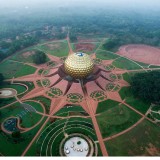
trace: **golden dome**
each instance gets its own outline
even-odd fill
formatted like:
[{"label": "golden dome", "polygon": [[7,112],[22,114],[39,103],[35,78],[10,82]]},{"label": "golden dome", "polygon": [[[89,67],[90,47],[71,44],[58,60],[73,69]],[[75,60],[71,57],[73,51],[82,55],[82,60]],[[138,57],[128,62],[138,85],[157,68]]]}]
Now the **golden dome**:
[{"label": "golden dome", "polygon": [[88,55],[84,53],[79,52],[69,55],[65,61],[64,65],[65,71],[66,73],[72,77],[77,78],[83,78],[89,75],[93,70],[93,63],[89,55]]}]

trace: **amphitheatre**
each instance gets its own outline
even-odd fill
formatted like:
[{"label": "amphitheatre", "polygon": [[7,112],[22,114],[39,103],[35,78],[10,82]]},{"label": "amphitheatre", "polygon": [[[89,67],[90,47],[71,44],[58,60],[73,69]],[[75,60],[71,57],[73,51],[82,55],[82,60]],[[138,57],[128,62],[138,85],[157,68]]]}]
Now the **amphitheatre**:
[{"label": "amphitheatre", "polygon": [[[160,155],[159,129],[160,119],[160,112],[156,104],[150,104],[134,97],[130,90],[130,77],[134,74],[140,72],[147,72],[153,70],[160,70],[160,49],[144,45],[129,45],[123,46],[115,53],[105,50],[102,45],[106,41],[106,37],[98,37],[88,38],[81,36],[76,43],[71,43],[68,36],[64,39],[45,42],[25,49],[4,60],[0,64],[0,71],[5,77],[5,85],[0,88],[0,99],[2,103],[0,105],[0,120],[1,128],[0,137],[1,141],[0,150],[0,155],[5,156],[156,156]],[[43,51],[46,54],[48,59],[45,64],[38,65],[34,64],[31,58],[35,50]],[[12,133],[20,131],[20,138],[16,138],[12,137]]]}]

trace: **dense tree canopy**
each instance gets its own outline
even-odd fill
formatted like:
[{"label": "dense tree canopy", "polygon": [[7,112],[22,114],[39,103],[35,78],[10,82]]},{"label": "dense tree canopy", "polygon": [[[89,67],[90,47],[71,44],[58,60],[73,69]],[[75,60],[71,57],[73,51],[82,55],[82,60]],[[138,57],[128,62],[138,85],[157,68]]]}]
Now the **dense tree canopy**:
[{"label": "dense tree canopy", "polygon": [[110,39],[106,42],[103,44],[103,47],[107,50],[111,50],[112,51],[115,47],[119,46],[120,42],[118,38],[112,38]]},{"label": "dense tree canopy", "polygon": [[152,72],[139,73],[135,74],[132,78],[131,80],[131,84],[133,92],[133,94],[137,97],[141,98],[146,101],[154,103],[160,103],[160,71],[150,71]]},{"label": "dense tree canopy", "polygon": [[2,85],[4,78],[3,74],[0,73],[0,85]]},{"label": "dense tree canopy", "polygon": [[75,33],[73,32],[71,32],[69,36],[71,42],[73,42],[77,41],[77,37]]},{"label": "dense tree canopy", "polygon": [[15,131],[12,133],[12,137],[15,138],[20,138],[21,134],[20,135],[20,131]]},{"label": "dense tree canopy", "polygon": [[45,53],[41,51],[36,51],[36,52],[33,56],[33,62],[36,64],[41,64],[45,63],[47,58]]},{"label": "dense tree canopy", "polygon": [[140,10],[135,12],[128,10],[119,10],[111,8],[107,8],[107,13],[105,7],[100,9],[96,7],[95,9],[81,7],[77,9],[77,7],[70,8],[60,7],[55,7],[55,9],[51,8],[45,10],[43,7],[43,12],[40,10],[31,10],[32,14],[26,14],[26,12],[21,12],[13,14],[12,12],[9,13],[4,10],[0,10],[0,61],[9,56],[22,49],[27,47],[38,43],[42,40],[63,39],[66,37],[67,32],[66,28],[69,28],[70,38],[71,42],[75,42],[78,36],[84,35],[89,36],[91,35],[96,37],[96,33],[98,36],[102,35],[110,39],[104,45],[104,49],[106,49],[115,52],[121,45],[125,44],[138,43],[145,44],[155,46],[160,46],[160,14],[156,12],[145,12]]}]

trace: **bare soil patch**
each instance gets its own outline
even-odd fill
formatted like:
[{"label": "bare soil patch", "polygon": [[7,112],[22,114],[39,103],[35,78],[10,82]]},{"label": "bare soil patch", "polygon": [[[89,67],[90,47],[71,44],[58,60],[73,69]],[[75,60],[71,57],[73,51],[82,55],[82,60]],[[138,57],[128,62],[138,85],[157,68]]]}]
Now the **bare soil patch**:
[{"label": "bare soil patch", "polygon": [[151,156],[159,156],[160,154],[160,149],[156,148],[153,144],[150,143],[148,148],[147,146],[146,149]]},{"label": "bare soil patch", "polygon": [[35,52],[33,51],[27,51],[29,52],[25,52],[21,55],[25,58],[29,58],[28,57],[35,54]]},{"label": "bare soil patch", "polygon": [[57,49],[61,46],[58,44],[47,44],[46,46],[51,50]]},{"label": "bare soil patch", "polygon": [[86,39],[82,37],[78,37],[77,40],[78,38],[78,42],[82,43],[81,42],[83,43],[84,42],[97,42],[97,39],[92,38]]},{"label": "bare soil patch", "polygon": [[81,50],[86,51],[93,51],[95,47],[95,45],[94,44],[86,43],[77,43],[79,44],[75,44],[75,47],[76,51],[83,51]]},{"label": "bare soil patch", "polygon": [[160,65],[160,49],[158,48],[156,48],[151,46],[143,45],[134,45],[130,44],[132,45],[127,45],[120,47],[119,51],[116,53],[122,55],[133,60],[149,64],[158,65]]}]

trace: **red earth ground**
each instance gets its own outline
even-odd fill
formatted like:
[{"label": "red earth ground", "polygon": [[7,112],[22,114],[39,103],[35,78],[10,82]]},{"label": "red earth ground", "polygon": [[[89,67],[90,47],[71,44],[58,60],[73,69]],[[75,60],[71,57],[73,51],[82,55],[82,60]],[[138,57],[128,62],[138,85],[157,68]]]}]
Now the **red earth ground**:
[{"label": "red earth ground", "polygon": [[126,57],[136,61],[145,63],[155,65],[160,65],[160,49],[150,46],[144,45],[138,45],[130,44],[132,45],[127,45],[120,47],[119,51],[116,53]]},{"label": "red earth ground", "polygon": [[93,51],[95,47],[95,45],[94,44],[86,43],[77,43],[79,44],[75,44],[75,47],[76,51],[81,51],[79,50],[88,51]]}]

